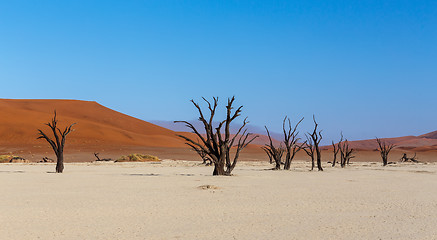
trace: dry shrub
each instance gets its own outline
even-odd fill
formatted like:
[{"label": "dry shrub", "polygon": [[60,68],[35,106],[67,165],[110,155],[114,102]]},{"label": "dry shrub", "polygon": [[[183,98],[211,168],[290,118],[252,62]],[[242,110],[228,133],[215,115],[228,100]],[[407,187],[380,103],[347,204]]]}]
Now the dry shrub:
[{"label": "dry shrub", "polygon": [[18,156],[8,155],[0,155],[0,163],[28,163],[29,161],[23,158]]},{"label": "dry shrub", "polygon": [[136,154],[129,154],[131,155],[123,156],[115,161],[116,162],[157,162],[161,161],[158,157],[150,155]]}]

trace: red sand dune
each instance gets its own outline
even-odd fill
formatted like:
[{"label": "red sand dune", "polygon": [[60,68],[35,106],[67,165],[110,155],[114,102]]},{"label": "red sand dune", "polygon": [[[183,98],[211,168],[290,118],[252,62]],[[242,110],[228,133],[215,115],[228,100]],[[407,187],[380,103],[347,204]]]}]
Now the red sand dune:
[{"label": "red sand dune", "polygon": [[183,142],[177,138],[175,132],[109,109],[95,102],[72,100],[18,100],[0,99],[0,110],[2,117],[0,120],[0,144],[29,144],[36,145],[47,144],[42,140],[36,140],[38,128],[48,133],[49,128],[43,124],[50,121],[53,116],[54,109],[56,110],[61,128],[73,123],[77,123],[74,127],[75,131],[68,136],[68,144],[76,145],[87,144],[117,144],[162,147],[179,147],[183,146]]}]

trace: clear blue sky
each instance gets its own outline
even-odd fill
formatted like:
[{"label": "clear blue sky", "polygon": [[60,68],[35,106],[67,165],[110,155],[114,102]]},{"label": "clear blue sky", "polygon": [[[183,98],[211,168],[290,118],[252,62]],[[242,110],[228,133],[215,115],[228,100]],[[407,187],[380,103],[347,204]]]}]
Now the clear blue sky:
[{"label": "clear blue sky", "polygon": [[340,130],[350,139],[415,135],[437,130],[437,1],[356,1],[352,0],[290,1],[100,1],[25,1],[0,1],[0,77],[2,98],[50,98],[92,100],[119,111],[146,120],[188,120],[196,118],[196,113],[189,101],[193,98],[219,96],[223,104],[228,96],[236,95],[237,103],[244,105],[243,115],[249,117],[251,124],[262,127],[266,125],[274,131],[280,131],[283,117],[288,115],[295,119],[306,116],[301,132],[312,130],[311,114],[315,114],[328,140],[338,137]]}]

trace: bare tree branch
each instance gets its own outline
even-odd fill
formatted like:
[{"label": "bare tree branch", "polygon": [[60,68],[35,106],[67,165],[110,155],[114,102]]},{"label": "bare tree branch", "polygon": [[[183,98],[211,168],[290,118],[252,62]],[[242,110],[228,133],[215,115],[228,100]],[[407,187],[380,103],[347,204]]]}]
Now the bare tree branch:
[{"label": "bare tree branch", "polygon": [[[236,111],[233,112],[233,105],[235,97],[228,99],[228,103],[226,107],[226,119],[220,122],[216,128],[213,127],[213,121],[218,103],[218,98],[214,97],[212,103],[204,98],[201,98],[206,102],[209,113],[209,119],[205,119],[202,109],[193,99],[191,101],[198,111],[200,116],[198,121],[201,121],[206,132],[206,137],[202,136],[196,128],[190,123],[186,121],[175,121],[175,123],[181,122],[191,129],[196,136],[201,140],[201,143],[197,142],[187,136],[177,135],[186,141],[191,148],[200,150],[201,154],[206,154],[210,158],[214,165],[214,170],[213,175],[230,175],[236,164],[241,151],[258,136],[252,137],[250,133],[246,133],[246,129],[244,129],[247,123],[246,118],[243,123],[243,124],[235,135],[231,139],[230,127],[231,123],[239,116],[242,110],[242,106],[238,107]],[[231,159],[231,148],[235,148],[235,156]],[[237,138],[238,140],[238,144],[234,145]],[[224,125],[224,133],[222,133],[222,128]]]}]

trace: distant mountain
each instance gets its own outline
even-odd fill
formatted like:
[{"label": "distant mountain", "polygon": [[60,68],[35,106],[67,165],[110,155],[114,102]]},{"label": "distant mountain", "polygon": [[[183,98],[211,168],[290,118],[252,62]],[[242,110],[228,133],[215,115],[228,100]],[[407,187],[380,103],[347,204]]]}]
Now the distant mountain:
[{"label": "distant mountain", "polygon": [[419,136],[419,137],[431,139],[437,139],[437,131],[435,131],[422,135]]},{"label": "distant mountain", "polygon": [[[388,143],[395,144],[397,149],[401,149],[406,150],[419,152],[437,150],[437,131],[432,132],[418,136],[409,136],[393,138],[387,138],[381,139]],[[360,150],[377,150],[378,145],[375,139],[370,139],[368,140],[350,141],[350,146],[355,149]],[[325,148],[330,148],[330,146],[325,146]]]}]

